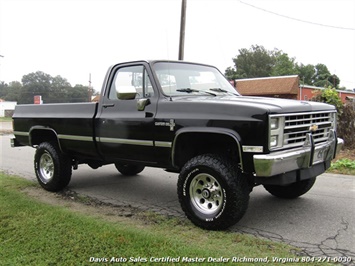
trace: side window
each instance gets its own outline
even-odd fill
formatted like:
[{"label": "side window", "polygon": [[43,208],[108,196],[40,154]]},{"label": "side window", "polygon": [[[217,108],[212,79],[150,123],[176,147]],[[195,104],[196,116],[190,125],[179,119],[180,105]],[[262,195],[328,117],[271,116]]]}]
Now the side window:
[{"label": "side window", "polygon": [[118,91],[124,91],[133,87],[137,91],[136,98],[145,98],[150,97],[154,95],[154,91],[149,78],[147,72],[141,64],[140,66],[136,66],[124,67],[120,68],[116,71],[114,79],[111,85],[109,95],[109,99],[114,100],[118,99],[117,94]]}]

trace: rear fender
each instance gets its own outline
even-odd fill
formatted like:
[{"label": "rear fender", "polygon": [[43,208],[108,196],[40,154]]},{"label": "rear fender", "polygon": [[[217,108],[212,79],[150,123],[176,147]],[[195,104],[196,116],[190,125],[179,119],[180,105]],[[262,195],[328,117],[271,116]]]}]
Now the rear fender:
[{"label": "rear fender", "polygon": [[38,145],[43,142],[56,142],[58,145],[61,151],[63,152],[59,141],[58,135],[54,129],[48,127],[42,126],[34,126],[30,128],[29,135],[29,142],[30,146],[34,146]]}]

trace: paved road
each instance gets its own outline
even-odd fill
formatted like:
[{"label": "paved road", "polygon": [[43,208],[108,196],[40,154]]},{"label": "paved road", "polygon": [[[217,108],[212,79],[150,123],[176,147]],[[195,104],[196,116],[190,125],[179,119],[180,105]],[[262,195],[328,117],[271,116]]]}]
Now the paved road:
[{"label": "paved road", "polygon": [[[248,233],[256,236],[287,243],[301,248],[305,255],[314,257],[323,256],[351,256],[355,266],[355,177],[329,174],[323,174],[317,180],[315,185],[310,192],[296,200],[285,200],[276,198],[267,193],[262,187],[256,187],[251,194],[250,204],[247,213],[239,223],[230,229],[231,231]],[[132,177],[122,177],[116,170],[114,166],[107,166],[94,170],[84,165],[80,165],[78,170],[73,172],[72,180],[69,185],[69,189],[81,194],[88,195],[102,201],[112,203],[121,206],[127,205],[144,210],[151,210],[174,216],[184,217],[179,205],[176,193],[177,175],[159,169],[147,168],[139,175]],[[0,136],[1,154],[0,169],[34,180],[33,162],[34,149],[28,147],[16,148],[10,148],[9,143],[10,135]]]}]

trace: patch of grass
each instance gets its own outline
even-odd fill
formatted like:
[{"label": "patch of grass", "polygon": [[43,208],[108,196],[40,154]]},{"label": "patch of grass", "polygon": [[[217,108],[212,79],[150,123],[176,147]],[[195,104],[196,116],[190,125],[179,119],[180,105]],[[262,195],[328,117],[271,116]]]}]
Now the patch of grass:
[{"label": "patch of grass", "polygon": [[[183,262],[184,258],[193,260],[197,257],[205,260],[201,265],[221,265],[217,262],[208,262],[209,258],[227,258],[230,264],[233,257],[260,258],[268,257],[271,263],[273,257],[286,258],[293,258],[297,256],[292,253],[293,248],[284,244],[263,240],[247,235],[226,231],[222,232],[206,231],[183,222],[176,218],[170,218],[149,212],[142,214],[141,219],[137,219],[131,222],[114,222],[92,216],[71,211],[69,207],[64,207],[49,205],[38,201],[22,192],[27,186],[34,186],[33,182],[0,173],[0,265],[87,265],[104,264],[112,264],[111,259],[117,265],[121,265],[121,262],[137,262],[136,265],[156,265],[177,265]],[[166,258],[167,261],[158,261]],[[268,263],[257,263],[263,265]]]},{"label": "patch of grass", "polygon": [[0,117],[0,122],[11,122],[12,121],[12,117]]},{"label": "patch of grass", "polygon": [[336,173],[341,174],[351,175],[355,175],[355,161],[350,159],[344,158],[343,158],[331,163],[331,167],[328,170],[328,172]]}]

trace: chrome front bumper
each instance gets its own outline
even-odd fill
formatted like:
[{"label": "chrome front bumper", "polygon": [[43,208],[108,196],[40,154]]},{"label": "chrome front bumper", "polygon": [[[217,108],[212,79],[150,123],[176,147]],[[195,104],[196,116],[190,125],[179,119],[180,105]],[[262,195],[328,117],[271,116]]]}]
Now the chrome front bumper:
[{"label": "chrome front bumper", "polygon": [[316,145],[315,146],[312,134],[308,133],[303,147],[295,149],[270,153],[271,154],[255,155],[253,157],[256,176],[264,177],[268,177],[296,170],[309,168],[319,163],[332,160],[341,149],[344,142],[342,138],[336,138],[336,134],[331,130],[327,142]]}]

